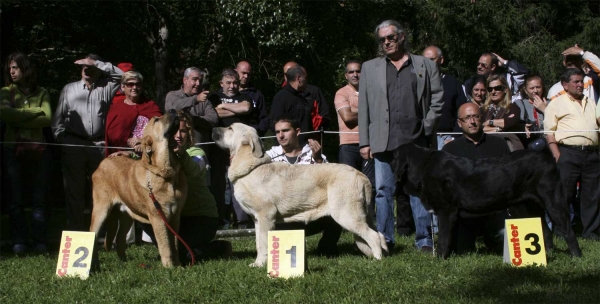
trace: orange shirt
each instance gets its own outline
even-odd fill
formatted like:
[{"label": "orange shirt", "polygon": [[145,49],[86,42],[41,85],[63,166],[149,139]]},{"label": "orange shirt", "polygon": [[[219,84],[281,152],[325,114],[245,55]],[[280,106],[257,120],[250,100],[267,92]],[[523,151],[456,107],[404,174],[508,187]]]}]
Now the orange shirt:
[{"label": "orange shirt", "polygon": [[[345,144],[359,144],[358,125],[351,129],[347,126],[339,114],[339,110],[343,108],[348,108],[354,113],[358,113],[358,92],[351,85],[346,85],[337,91],[334,100],[334,104],[338,118],[338,122],[340,134],[340,145]],[[344,132],[357,132],[355,133],[342,133]]]}]

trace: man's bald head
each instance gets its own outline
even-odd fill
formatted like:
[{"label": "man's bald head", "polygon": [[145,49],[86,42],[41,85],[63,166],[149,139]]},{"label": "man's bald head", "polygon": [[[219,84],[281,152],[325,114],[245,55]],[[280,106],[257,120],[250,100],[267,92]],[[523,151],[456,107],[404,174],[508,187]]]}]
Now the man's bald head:
[{"label": "man's bald head", "polygon": [[442,50],[436,46],[431,46],[427,47],[423,52],[423,56],[435,62],[439,70],[440,66],[444,63],[444,58],[442,52]]},{"label": "man's bald head", "polygon": [[289,62],[287,62],[283,67],[284,81],[287,82],[288,82],[286,75],[287,72],[291,67],[298,66],[298,63],[291,61]]},{"label": "man's bald head", "polygon": [[284,74],[286,73],[288,69],[294,66],[297,66],[298,64],[298,63],[291,61],[292,62],[288,62],[283,66],[283,70]]},{"label": "man's bald head", "polygon": [[240,61],[236,66],[236,70],[238,74],[240,82],[240,86],[243,90],[244,89],[248,87],[251,79],[251,65],[246,61]]},{"label": "man's bald head", "polygon": [[458,113],[458,125],[462,130],[465,136],[472,138],[482,131],[481,112],[479,106],[473,103],[469,102],[464,104],[459,108]]},{"label": "man's bald head", "polygon": [[472,112],[474,111],[479,112],[480,110],[479,106],[474,103],[465,103],[459,107],[458,113],[458,117],[462,117],[464,116],[466,112]]}]

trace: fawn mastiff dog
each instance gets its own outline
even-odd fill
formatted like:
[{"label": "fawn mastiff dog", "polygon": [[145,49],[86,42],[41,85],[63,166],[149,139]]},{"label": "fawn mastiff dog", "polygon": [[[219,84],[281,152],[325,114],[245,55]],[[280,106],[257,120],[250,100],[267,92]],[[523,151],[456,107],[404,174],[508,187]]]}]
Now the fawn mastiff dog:
[{"label": "fawn mastiff dog", "polygon": [[459,212],[474,216],[478,214],[487,214],[508,208],[514,205],[525,203],[527,216],[541,217],[546,250],[550,250],[553,245],[551,232],[546,224],[544,211],[547,212],[558,231],[563,233],[572,256],[578,257],[582,254],[570,224],[569,209],[565,192],[563,188],[555,162],[551,157],[542,153],[529,150],[519,150],[502,157],[473,160],[452,155],[446,152],[422,148],[412,144],[405,144],[395,150],[392,165],[399,182],[407,193],[419,197],[424,207],[438,216],[439,229],[438,244],[438,255],[446,259],[450,253],[451,233]]},{"label": "fawn mastiff dog", "polygon": [[174,139],[174,135],[179,127],[179,119],[173,110],[160,117],[150,119],[143,133],[142,142],[143,154],[141,160],[134,160],[128,157],[116,157],[104,159],[92,176],[93,188],[93,208],[90,231],[98,233],[103,223],[106,223],[107,234],[104,245],[105,249],[109,251],[116,233],[117,253],[121,259],[125,260],[126,235],[132,223],[132,218],[141,222],[151,224],[156,237],[158,248],[163,266],[170,267],[180,265],[177,249],[177,241],[172,233],[168,229],[163,221],[149,196],[150,187],[164,214],[169,224],[175,231],[179,231],[179,219],[187,194],[187,185],[184,173],[180,166],[173,149],[177,144]]},{"label": "fawn mastiff dog", "polygon": [[244,210],[254,218],[256,230],[257,259],[250,266],[259,267],[264,265],[267,260],[268,243],[267,238],[268,231],[274,229],[276,222],[310,222],[325,216],[330,216],[341,226],[354,234],[357,246],[366,255],[380,259],[388,251],[384,236],[373,229],[372,214],[369,214],[371,199],[371,186],[367,177],[350,166],[338,164],[292,165],[280,162],[272,162],[270,157],[264,153],[261,141],[253,128],[239,123],[235,123],[227,128],[213,128],[212,136],[219,147],[230,150],[231,163],[227,174],[234,186],[235,197]]}]

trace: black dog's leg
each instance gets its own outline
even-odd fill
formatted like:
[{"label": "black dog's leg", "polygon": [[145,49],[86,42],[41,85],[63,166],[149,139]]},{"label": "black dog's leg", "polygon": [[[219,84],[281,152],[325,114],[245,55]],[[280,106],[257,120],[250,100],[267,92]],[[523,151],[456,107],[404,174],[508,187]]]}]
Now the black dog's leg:
[{"label": "black dog's leg", "polygon": [[450,253],[450,247],[452,240],[452,232],[454,228],[457,218],[457,211],[445,211],[447,210],[437,213],[438,219],[438,242],[437,255],[445,259],[449,257]]},{"label": "black dog's leg", "polygon": [[581,257],[581,250],[580,248],[574,232],[570,223],[569,213],[565,208],[559,212],[559,210],[552,208],[548,208],[548,213],[555,226],[555,229],[563,233],[569,249],[573,257]]}]

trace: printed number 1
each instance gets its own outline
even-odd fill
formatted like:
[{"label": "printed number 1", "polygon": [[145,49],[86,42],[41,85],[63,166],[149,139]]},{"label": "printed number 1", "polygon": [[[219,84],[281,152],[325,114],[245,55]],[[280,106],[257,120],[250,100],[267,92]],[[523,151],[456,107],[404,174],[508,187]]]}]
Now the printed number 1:
[{"label": "printed number 1", "polygon": [[78,247],[75,251],[76,256],[78,253],[83,252],[83,254],[81,257],[74,261],[72,267],[82,268],[86,268],[87,266],[87,264],[85,263],[81,263],[82,261],[86,259],[89,253],[89,249],[85,247]]},{"label": "printed number 1", "polygon": [[534,249],[526,248],[525,250],[528,254],[533,255],[540,253],[541,249],[541,247],[539,243],[539,237],[537,234],[533,233],[530,233],[525,236],[524,240],[527,241],[530,239],[534,239],[531,241],[531,245],[532,245]]},{"label": "printed number 1", "polygon": [[286,254],[290,254],[291,256],[291,268],[295,268],[296,266],[296,246],[292,246],[290,250],[286,250]]}]

